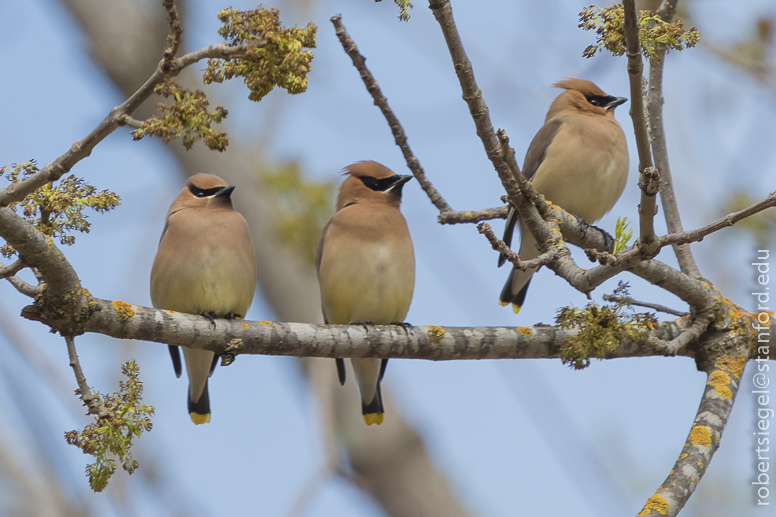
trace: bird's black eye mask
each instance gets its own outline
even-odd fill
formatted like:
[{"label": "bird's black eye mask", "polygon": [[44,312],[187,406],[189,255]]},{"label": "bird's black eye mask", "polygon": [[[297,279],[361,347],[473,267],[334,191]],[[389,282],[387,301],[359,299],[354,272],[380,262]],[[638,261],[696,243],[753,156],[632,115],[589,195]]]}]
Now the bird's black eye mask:
[{"label": "bird's black eye mask", "polygon": [[591,95],[586,97],[587,101],[594,106],[599,107],[604,107],[616,99],[612,96]]},{"label": "bird's black eye mask", "polygon": [[224,189],[225,187],[221,186],[208,189],[201,189],[191,184],[189,184],[188,188],[191,193],[196,197],[201,198],[206,197],[210,197],[215,195]]},{"label": "bird's black eye mask", "polygon": [[379,191],[383,192],[389,189],[394,185],[399,178],[395,175],[386,178],[378,179],[373,177],[365,176],[359,178],[367,187],[374,191]]}]

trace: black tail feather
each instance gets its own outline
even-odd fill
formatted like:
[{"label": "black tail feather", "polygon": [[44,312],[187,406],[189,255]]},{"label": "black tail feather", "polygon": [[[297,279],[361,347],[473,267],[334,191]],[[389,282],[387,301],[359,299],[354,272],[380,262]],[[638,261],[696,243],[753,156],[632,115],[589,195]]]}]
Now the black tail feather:
[{"label": "black tail feather", "polygon": [[180,355],[179,347],[172,345],[168,345],[168,349],[172,360],[175,373],[177,378],[180,378],[182,371],[182,365]]}]

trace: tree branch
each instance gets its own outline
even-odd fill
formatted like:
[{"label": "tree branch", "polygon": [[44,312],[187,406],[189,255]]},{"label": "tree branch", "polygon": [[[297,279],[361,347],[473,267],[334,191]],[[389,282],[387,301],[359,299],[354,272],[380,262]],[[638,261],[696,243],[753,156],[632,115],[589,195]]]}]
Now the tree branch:
[{"label": "tree branch", "polygon": [[91,133],[81,140],[73,144],[69,150],[31,176],[6,188],[0,189],[0,207],[5,207],[12,203],[23,200],[27,195],[48,183],[55,181],[68,172],[79,162],[90,155],[93,148],[119,127],[133,119],[125,119],[153,94],[155,86],[161,83],[166,76],[175,77],[185,68],[201,60],[218,58],[225,59],[243,56],[247,48],[247,44],[231,47],[224,42],[189,53],[168,63],[163,59],[149,79],[123,103],[113,108],[108,115]]},{"label": "tree branch", "polygon": [[0,265],[0,279],[14,276],[18,272],[25,267],[24,263],[21,259],[17,259],[16,261],[11,264],[7,266]]},{"label": "tree branch", "polygon": [[441,214],[437,217],[440,224],[451,224],[476,223],[487,220],[498,219],[506,219],[508,212],[508,207],[499,207],[474,211],[457,211],[451,210]]},{"label": "tree branch", "polygon": [[367,89],[374,99],[374,103],[381,111],[388,122],[396,143],[402,151],[408,166],[424,191],[434,205],[440,212],[440,217],[452,210],[444,199],[427,178],[419,162],[410,149],[404,129],[390,108],[378,84],[365,64],[365,59],[359,52],[355,43],[349,36],[341,22],[341,15],[335,15],[330,20],[334,25],[336,34],[345,51],[350,57],[354,65],[358,70]]},{"label": "tree branch", "polygon": [[480,223],[477,227],[479,233],[485,235],[494,250],[505,256],[507,261],[513,264],[518,269],[523,271],[539,267],[548,264],[552,259],[553,254],[551,250],[533,259],[526,261],[522,261],[517,253],[511,251],[504,241],[500,240],[493,232],[490,226],[486,223]]},{"label": "tree branch", "polygon": [[680,317],[688,316],[689,313],[678,311],[662,305],[637,301],[631,298],[622,297],[606,294],[602,296],[605,301],[620,303],[625,303],[626,305],[643,307],[652,309],[656,311],[671,314]]},{"label": "tree branch", "polygon": [[[656,56],[650,64],[650,70],[648,108],[653,151],[656,165],[659,171],[661,183],[660,194],[661,201],[669,234],[683,233],[683,229],[677,203],[668,157],[667,146],[663,124],[662,111],[663,102],[662,91],[662,79],[666,49],[665,45],[658,45],[656,52]],[[673,246],[681,271],[693,278],[697,279],[702,278],[688,244],[674,244]],[[657,12],[665,22],[670,22],[676,10],[676,0],[664,0]]]},{"label": "tree branch", "polygon": [[646,342],[647,345],[653,347],[665,355],[675,355],[676,351],[682,349],[690,343],[698,339],[708,329],[709,325],[715,318],[715,313],[712,309],[694,317],[691,325],[684,330],[679,336],[669,341],[663,340],[654,336],[650,336]]},{"label": "tree branch", "polygon": [[639,40],[638,17],[635,6],[635,0],[624,0],[624,29],[627,52],[627,68],[630,80],[631,108],[630,112],[635,133],[639,158],[639,185],[641,192],[641,198],[639,206],[639,220],[640,230],[638,242],[641,249],[650,259],[659,251],[654,230],[654,217],[657,213],[656,202],[655,198],[659,190],[659,176],[652,163],[647,122],[645,118],[644,101],[644,80],[642,75],[643,67]]},{"label": "tree branch", "polygon": [[702,241],[704,237],[722,229],[733,225],[740,221],[756,214],[769,208],[776,207],[776,191],[773,191],[763,200],[751,206],[740,211],[729,214],[718,220],[705,226],[695,230],[662,236],[659,239],[661,247],[668,245],[683,244]]},{"label": "tree branch", "polygon": [[[461,327],[417,326],[407,332],[396,326],[370,326],[368,331],[358,325],[322,325],[299,323],[216,319],[215,329],[206,317],[159,309],[147,308],[119,301],[93,299],[96,309],[83,326],[83,331],[98,333],[121,339],[141,340],[208,350],[227,356],[250,354],[336,358],[359,357],[406,358],[439,360],[518,358],[556,358],[566,338],[577,333],[553,327]],[[624,340],[610,358],[661,355],[647,347]],[[679,335],[689,323],[680,319],[675,325],[663,323],[654,335],[668,341]],[[45,322],[32,307],[26,307],[21,314],[26,318]],[[684,347],[678,354],[691,356],[694,352]]]},{"label": "tree branch", "polygon": [[14,275],[6,278],[16,290],[22,294],[29,297],[33,298],[37,296],[42,293],[43,289],[43,284],[39,283],[38,285],[34,286],[22,280],[18,276]]},{"label": "tree branch", "polygon": [[[707,384],[698,411],[682,451],[669,475],[653,496],[649,498],[643,510],[638,515],[642,517],[676,517],[694,492],[707,469],[718,447],[739,386],[744,367],[749,357],[746,347],[737,347],[709,362]],[[737,339],[731,335],[729,340]]]},{"label": "tree branch", "polygon": [[65,336],[65,340],[67,344],[70,365],[73,369],[78,386],[77,392],[84,404],[88,409],[87,414],[91,414],[95,415],[100,419],[110,416],[111,412],[100,402],[98,398],[93,395],[87,383],[79,362],[74,343],[73,336]]}]

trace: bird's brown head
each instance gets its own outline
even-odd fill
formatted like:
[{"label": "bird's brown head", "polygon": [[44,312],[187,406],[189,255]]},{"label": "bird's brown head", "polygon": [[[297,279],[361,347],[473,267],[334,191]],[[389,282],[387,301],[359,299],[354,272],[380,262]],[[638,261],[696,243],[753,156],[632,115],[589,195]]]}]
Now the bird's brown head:
[{"label": "bird's brown head", "polygon": [[400,203],[403,185],[414,177],[410,175],[398,175],[386,167],[374,161],[361,161],[348,166],[344,170],[345,179],[340,186],[337,202],[336,211],[352,204],[371,202],[390,204],[398,207]]},{"label": "bird's brown head", "polygon": [[170,213],[187,208],[208,208],[233,209],[231,198],[234,187],[229,185],[222,179],[216,175],[200,173],[192,176],[188,179],[183,189],[170,208]]},{"label": "bird's brown head", "polygon": [[565,89],[553,102],[545,120],[549,120],[561,112],[567,110],[573,110],[583,114],[606,116],[613,117],[614,109],[625,102],[626,98],[608,95],[592,82],[588,80],[575,78],[570,78],[554,83],[554,87]]}]

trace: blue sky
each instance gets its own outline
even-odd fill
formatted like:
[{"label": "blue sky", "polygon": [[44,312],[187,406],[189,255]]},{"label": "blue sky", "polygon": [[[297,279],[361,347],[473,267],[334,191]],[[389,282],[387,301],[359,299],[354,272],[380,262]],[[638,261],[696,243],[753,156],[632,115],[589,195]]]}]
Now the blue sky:
[{"label": "blue sky", "polygon": [[[540,515],[634,515],[664,479],[682,448],[706,380],[687,357],[596,361],[587,371],[575,372],[555,361],[392,361],[384,383],[401,411],[422,432],[432,457],[471,512],[477,516]],[[51,374],[32,369],[1,335],[0,436],[31,465],[40,447],[61,459],[57,468],[72,498],[86,501],[96,515],[168,515],[181,503],[194,515],[282,515],[323,458],[317,410],[292,358],[240,357],[233,366],[215,372],[210,392],[215,414],[210,425],[193,427],[183,407],[187,383],[174,377],[165,346],[152,343],[123,343],[100,336],[83,336],[76,341],[88,381],[99,391],[115,391],[120,362],[128,356],[138,359],[148,402],[157,408],[153,430],[138,442],[138,458],[155,457],[159,476],[173,488],[163,495],[141,476],[118,473],[111,482],[125,484],[137,496],[119,513],[105,494],[89,494],[81,474],[87,458],[62,440],[62,432],[84,425],[79,411],[57,393],[57,379],[75,389],[63,342],[40,325],[15,317],[27,301],[2,281],[0,307],[39,360],[51,365]],[[270,132],[269,159],[298,161],[312,177],[335,178],[346,164],[372,158],[403,174],[408,170],[386,124],[335,37],[329,18],[339,13],[408,134],[410,145],[436,187],[456,210],[498,206],[502,189],[476,136],[438,26],[424,3],[417,1],[410,23],[398,23],[393,3],[321,1],[304,16],[286,2],[275,2],[285,26],[315,21],[320,27],[308,92],[294,97],[276,90],[262,103],[248,103],[243,85],[230,83],[211,99],[230,110],[227,128],[233,144],[253,145],[265,129],[270,104],[280,105],[282,116]],[[686,230],[718,219],[721,197],[738,187],[761,199],[776,185],[776,95],[702,49],[670,53],[665,76],[665,122],[678,198]],[[56,0],[14,0],[0,4],[0,68],[6,72],[0,87],[0,165],[36,158],[42,166],[87,134],[123,98],[88,56],[85,36]],[[505,128],[521,158],[556,93],[549,85],[565,77],[588,77],[612,95],[629,96],[625,60],[600,55],[589,61],[579,56],[594,37],[576,28],[581,2],[454,2],[454,15],[495,126]],[[177,164],[155,141],[132,142],[128,129],[118,129],[71,172],[122,196],[122,205],[111,214],[91,217],[93,230],[64,251],[90,291],[97,296],[149,306],[148,277],[167,208],[183,184]],[[415,242],[417,267],[415,296],[407,320],[415,324],[470,326],[551,323],[559,306],[586,304],[584,296],[544,269],[534,278],[524,310],[517,317],[496,302],[508,271],[495,268],[496,256],[473,226],[438,226],[434,207],[413,181],[404,190],[403,210]],[[738,501],[737,516],[764,515],[752,506],[754,401],[746,374],[722,444],[694,499]],[[746,237],[710,238],[693,247],[703,272],[732,300],[752,309],[754,247]],[[761,15],[776,16],[772,1],[694,3],[695,22],[706,38],[724,44],[738,37]],[[335,478],[314,497],[306,516],[380,516],[382,510],[355,488]],[[217,1],[192,0],[185,22],[188,50],[218,42]],[[617,217],[637,218],[637,158],[627,104],[616,111],[631,148],[630,180],[622,199],[598,225],[612,232]],[[628,275],[633,297],[683,309],[675,297]],[[272,311],[258,295],[247,317],[271,320]],[[594,292],[595,301],[617,285],[613,280]],[[693,500],[687,510],[701,513],[703,502]],[[663,250],[659,259],[673,265],[671,250]],[[256,4],[234,0],[235,8],[253,8]]]}]

